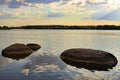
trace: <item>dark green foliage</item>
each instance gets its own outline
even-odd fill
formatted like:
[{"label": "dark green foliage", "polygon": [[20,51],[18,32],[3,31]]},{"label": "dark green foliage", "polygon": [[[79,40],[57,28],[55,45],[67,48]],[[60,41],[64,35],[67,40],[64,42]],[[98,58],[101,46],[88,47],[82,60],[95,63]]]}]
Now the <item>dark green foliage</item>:
[{"label": "dark green foliage", "polygon": [[0,26],[0,30],[10,30],[10,27],[6,26]]},{"label": "dark green foliage", "polygon": [[0,27],[0,30],[4,30],[13,29],[65,29],[68,30],[66,29],[70,30],[68,29],[73,30],[81,29],[90,30],[120,30],[120,24],[119,26],[115,25],[92,25],[84,26],[70,25],[72,26],[64,25],[26,25],[28,26],[24,26],[14,27],[15,26],[11,27],[6,26]]},{"label": "dark green foliage", "polygon": [[88,29],[101,30],[120,30],[120,26],[110,25],[99,25],[95,26],[91,25],[87,26],[73,26],[59,25],[37,25],[31,26],[33,25],[29,25],[27,26],[21,26],[21,29],[86,29],[90,30]]}]

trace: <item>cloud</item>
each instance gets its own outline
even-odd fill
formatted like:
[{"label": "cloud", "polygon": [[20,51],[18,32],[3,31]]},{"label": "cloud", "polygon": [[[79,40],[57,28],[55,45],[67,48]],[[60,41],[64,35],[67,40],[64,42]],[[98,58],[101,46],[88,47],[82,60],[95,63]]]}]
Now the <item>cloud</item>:
[{"label": "cloud", "polygon": [[[0,0],[0,6],[2,7],[3,5],[7,6],[7,10],[5,11],[9,10],[9,15],[7,12],[1,13],[0,14],[0,15],[5,14],[3,15],[7,15],[7,16],[2,16],[1,19],[4,19],[4,17],[5,17],[6,20],[7,17],[9,18],[13,18],[13,16],[14,16],[20,19],[23,18],[30,18],[28,19],[32,18],[36,19],[37,17],[37,19],[49,17],[50,18],[58,18],[62,17],[69,18],[78,18],[83,20],[84,19],[95,19],[100,20],[105,18],[103,18],[102,17],[106,15],[106,17],[107,17],[108,14],[107,13],[111,11],[115,11],[113,10],[120,8],[119,3],[120,5],[120,1],[118,0],[113,0],[115,1],[111,0]],[[4,11],[6,8],[3,7],[3,8],[4,9],[0,8],[1,11]],[[113,20],[119,20],[116,16]],[[109,20],[111,18],[106,18],[107,19]],[[117,11],[116,13],[118,13]],[[10,16],[12,17],[9,17]]]},{"label": "cloud", "polygon": [[0,0],[0,4],[3,4],[7,2],[4,0]]},{"label": "cloud", "polygon": [[49,13],[48,13],[47,17],[60,17],[64,16],[64,14],[51,12]]},{"label": "cloud", "polygon": [[29,19],[33,17],[34,17],[33,14],[35,15],[34,10],[31,11],[29,8],[24,8],[20,7],[22,8],[10,9],[4,9],[0,11],[0,19],[26,19],[24,18],[28,19],[29,17]]},{"label": "cloud", "polygon": [[85,2],[92,4],[106,4],[108,0],[88,0]]},{"label": "cloud", "polygon": [[11,14],[8,13],[8,14],[1,15],[0,18],[1,19],[15,19],[16,17]]},{"label": "cloud", "polygon": [[25,2],[32,3],[50,3],[55,2],[59,2],[59,0],[25,0]]},{"label": "cloud", "polygon": [[110,8],[114,8],[112,7],[117,8],[119,8],[120,6],[119,7],[120,1],[118,0],[0,0],[0,5],[8,5],[9,8],[18,8],[22,6],[27,6],[36,7],[40,7],[47,6],[53,4],[60,6],[59,7],[63,5],[64,5],[68,6],[66,7],[74,5],[75,6],[82,7],[82,6],[86,7],[86,5],[92,6],[93,5],[99,6],[98,5],[102,6],[106,6]]},{"label": "cloud", "polygon": [[38,6],[42,4],[47,4],[55,2],[59,2],[61,0],[0,0],[0,5],[8,5],[8,8],[18,8],[22,6],[29,6],[34,7],[32,6],[36,7],[40,7]]},{"label": "cloud", "polygon": [[100,13],[93,16],[93,19],[106,20],[120,20],[120,10],[114,10],[112,11],[104,13],[106,12],[102,13]]},{"label": "cloud", "polygon": [[[119,8],[112,8],[110,9],[106,7],[102,7],[100,8],[96,8],[99,10],[95,10],[97,11],[92,15],[92,19],[95,20],[116,20],[120,21],[120,12]],[[103,8],[104,8],[104,9],[103,10]]]},{"label": "cloud", "polygon": [[9,3],[8,7],[11,8],[19,8],[22,4],[23,3],[16,1],[18,0],[13,0]]},{"label": "cloud", "polygon": [[9,0],[0,0],[0,5],[4,5],[9,3],[11,1]]}]

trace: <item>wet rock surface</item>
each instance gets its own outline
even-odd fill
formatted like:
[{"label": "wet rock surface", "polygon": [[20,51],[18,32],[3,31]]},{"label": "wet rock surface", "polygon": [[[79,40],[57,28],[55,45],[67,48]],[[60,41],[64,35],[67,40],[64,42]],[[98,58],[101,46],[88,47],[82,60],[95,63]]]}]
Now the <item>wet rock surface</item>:
[{"label": "wet rock surface", "polygon": [[15,59],[24,58],[30,55],[33,51],[32,49],[25,45],[23,44],[17,43],[12,45],[11,45],[2,50],[2,55],[5,57],[14,58]]},{"label": "wet rock surface", "polygon": [[105,71],[109,69],[112,69],[118,62],[115,56],[107,52],[99,50],[85,49],[78,48],[76,49],[70,49],[63,52],[60,56],[61,59],[66,63],[70,65],[75,66],[79,68],[85,68],[91,70],[105,70]]},{"label": "wet rock surface", "polygon": [[28,48],[29,47],[34,51],[36,51],[42,47],[38,44],[32,43],[27,44]]}]

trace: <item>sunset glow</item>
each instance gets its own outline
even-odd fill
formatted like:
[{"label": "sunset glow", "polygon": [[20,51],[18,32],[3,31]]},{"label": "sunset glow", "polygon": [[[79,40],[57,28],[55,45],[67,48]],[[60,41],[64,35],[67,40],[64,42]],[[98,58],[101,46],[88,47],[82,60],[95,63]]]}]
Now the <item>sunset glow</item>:
[{"label": "sunset glow", "polygon": [[65,25],[107,25],[105,24],[112,25],[120,25],[120,1],[118,0],[0,0],[0,25],[16,26],[27,25]]}]

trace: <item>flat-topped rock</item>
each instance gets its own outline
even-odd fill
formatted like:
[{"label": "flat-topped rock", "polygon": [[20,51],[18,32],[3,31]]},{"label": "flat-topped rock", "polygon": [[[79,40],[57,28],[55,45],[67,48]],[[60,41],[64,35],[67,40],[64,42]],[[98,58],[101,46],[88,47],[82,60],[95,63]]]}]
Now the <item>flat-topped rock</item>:
[{"label": "flat-topped rock", "polygon": [[14,44],[9,46],[2,50],[2,55],[5,57],[13,58],[18,57],[22,57],[22,58],[27,56],[31,54],[33,51],[32,49],[27,46],[26,45],[17,43],[18,44]]},{"label": "flat-topped rock", "polygon": [[36,51],[42,47],[38,44],[30,43],[26,45],[29,47],[34,51]]},{"label": "flat-topped rock", "polygon": [[79,49],[70,49],[63,52],[60,56],[60,57],[65,63],[75,66],[79,68],[84,68],[92,70],[105,70],[112,69],[118,62],[116,58],[116,57],[109,53],[104,51],[99,50],[85,49],[77,48]]}]

